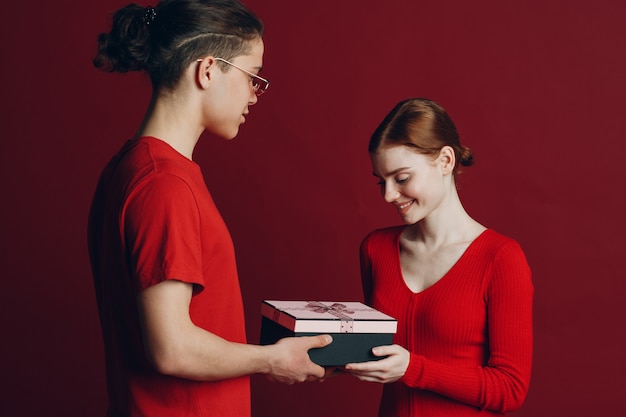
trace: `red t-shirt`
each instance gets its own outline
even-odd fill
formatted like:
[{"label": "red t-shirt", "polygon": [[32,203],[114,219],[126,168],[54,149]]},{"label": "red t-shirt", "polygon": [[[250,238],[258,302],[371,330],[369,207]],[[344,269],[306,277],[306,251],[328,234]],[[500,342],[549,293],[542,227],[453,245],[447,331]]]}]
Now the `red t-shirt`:
[{"label": "red t-shirt", "polygon": [[250,394],[248,377],[212,382],[198,382],[158,374],[146,360],[137,310],[137,296],[140,291],[168,279],[174,279],[195,285],[190,307],[190,318],[196,325],[229,341],[246,343],[243,308],[232,241],[229,233],[208,191],[199,166],[176,151],[166,143],[156,138],[144,137],[126,144],[104,169],[93,200],[89,222],[88,242],[105,349],[109,402],[109,416],[227,416],[250,417]]},{"label": "red t-shirt", "polygon": [[534,291],[529,267],[520,246],[514,241],[488,229],[475,239],[456,263],[438,282],[421,292],[414,294],[404,282],[400,265],[399,238],[404,226],[376,230],[365,238],[361,246],[361,268],[366,301],[376,308],[398,319],[398,331],[393,341],[410,351],[410,364],[403,378],[395,383],[385,385],[380,408],[380,417],[438,416],[453,417],[484,415],[501,416],[520,407],[525,398],[530,380],[532,352],[532,300]]}]

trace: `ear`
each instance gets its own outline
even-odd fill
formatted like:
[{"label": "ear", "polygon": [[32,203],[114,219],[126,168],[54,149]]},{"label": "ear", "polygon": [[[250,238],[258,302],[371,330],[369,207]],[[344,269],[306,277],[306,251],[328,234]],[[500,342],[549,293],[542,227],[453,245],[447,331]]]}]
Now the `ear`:
[{"label": "ear", "polygon": [[216,62],[213,56],[209,56],[196,62],[197,66],[195,73],[195,79],[198,86],[203,89],[208,89],[209,85],[212,78],[212,72],[216,66]]},{"label": "ear", "polygon": [[456,164],[456,157],[453,148],[449,146],[444,146],[440,151],[439,155],[437,159],[439,164],[442,169],[444,174],[449,174],[453,172]]}]

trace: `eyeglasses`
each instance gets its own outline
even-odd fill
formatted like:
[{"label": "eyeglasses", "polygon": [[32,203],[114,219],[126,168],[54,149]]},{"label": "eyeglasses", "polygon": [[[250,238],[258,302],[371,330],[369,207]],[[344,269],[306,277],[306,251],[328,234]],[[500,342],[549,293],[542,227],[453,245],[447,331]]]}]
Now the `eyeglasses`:
[{"label": "eyeglasses", "polygon": [[[263,78],[236,65],[229,61],[218,57],[213,58],[217,61],[221,61],[236,68],[237,69],[247,74],[251,77],[251,81],[253,89],[256,95],[256,96],[260,96],[268,90],[270,84],[269,80]],[[198,59],[197,62],[203,61],[203,59]]]}]

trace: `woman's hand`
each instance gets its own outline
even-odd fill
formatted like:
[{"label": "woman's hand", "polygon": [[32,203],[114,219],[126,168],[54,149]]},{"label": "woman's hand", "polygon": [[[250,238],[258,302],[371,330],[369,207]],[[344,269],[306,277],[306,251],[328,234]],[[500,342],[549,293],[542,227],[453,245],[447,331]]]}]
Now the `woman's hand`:
[{"label": "woman's hand", "polygon": [[410,359],[410,353],[405,349],[398,345],[391,345],[389,346],[379,346],[372,349],[372,353],[376,356],[382,357],[387,356],[386,358],[375,361],[347,364],[344,369],[346,373],[352,374],[357,378],[363,381],[383,383],[395,382],[404,375],[408,367]]}]

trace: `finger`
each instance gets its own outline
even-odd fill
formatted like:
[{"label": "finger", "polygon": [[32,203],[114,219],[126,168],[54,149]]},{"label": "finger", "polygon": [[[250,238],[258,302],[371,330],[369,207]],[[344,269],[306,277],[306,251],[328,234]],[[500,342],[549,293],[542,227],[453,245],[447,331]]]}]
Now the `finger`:
[{"label": "finger", "polygon": [[361,381],[368,382],[379,382],[379,379],[373,377],[368,375],[363,375],[355,373],[353,373],[349,374]]},{"label": "finger", "polygon": [[310,375],[316,379],[320,379],[324,377],[326,372],[324,368],[316,364],[311,373],[312,374]]},{"label": "finger", "polygon": [[363,362],[346,364],[345,367],[346,371],[369,372],[380,368],[380,361],[371,361],[369,362]]},{"label": "finger", "polygon": [[310,349],[315,348],[321,348],[326,346],[332,343],[333,338],[329,335],[321,335],[317,336],[311,336],[307,337],[308,343],[308,345]]},{"label": "finger", "polygon": [[392,346],[382,345],[384,346],[379,346],[372,348],[372,354],[375,356],[379,357],[384,356],[388,356],[394,353],[394,349],[393,346]]}]

